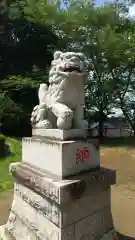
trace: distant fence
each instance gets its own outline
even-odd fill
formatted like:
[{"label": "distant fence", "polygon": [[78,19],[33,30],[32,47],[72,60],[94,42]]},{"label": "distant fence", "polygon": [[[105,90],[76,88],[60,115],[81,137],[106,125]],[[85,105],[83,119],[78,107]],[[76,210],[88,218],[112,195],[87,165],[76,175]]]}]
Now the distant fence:
[{"label": "distant fence", "polygon": [[[103,131],[105,137],[126,137],[133,136],[134,134],[132,130],[124,128],[105,128]],[[94,136],[98,136],[98,130],[97,128],[92,130],[91,131],[91,135]]]}]

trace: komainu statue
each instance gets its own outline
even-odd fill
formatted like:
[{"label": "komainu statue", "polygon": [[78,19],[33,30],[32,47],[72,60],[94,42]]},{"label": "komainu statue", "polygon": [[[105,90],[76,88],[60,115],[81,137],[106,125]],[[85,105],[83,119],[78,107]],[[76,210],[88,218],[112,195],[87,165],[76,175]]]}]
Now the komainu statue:
[{"label": "komainu statue", "polygon": [[82,53],[70,52],[64,52],[56,51],[54,54],[54,59],[51,64],[51,68],[49,74],[49,87],[45,84],[40,85],[38,94],[39,100],[39,104],[33,110],[31,118],[31,121],[33,128],[52,129],[56,128],[64,130],[73,129],[71,128],[78,129],[82,129],[87,128],[87,123],[84,119],[84,89],[86,78],[86,64],[85,57]]}]

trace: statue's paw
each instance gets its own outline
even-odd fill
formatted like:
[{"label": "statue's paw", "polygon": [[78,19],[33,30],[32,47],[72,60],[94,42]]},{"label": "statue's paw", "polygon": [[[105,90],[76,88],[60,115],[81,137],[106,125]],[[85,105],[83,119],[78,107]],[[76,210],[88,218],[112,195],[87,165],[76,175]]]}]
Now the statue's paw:
[{"label": "statue's paw", "polygon": [[33,111],[31,115],[31,121],[33,119],[34,120],[37,115],[38,112],[36,110],[35,112]]},{"label": "statue's paw", "polygon": [[43,110],[47,109],[46,108],[46,105],[43,101],[40,105],[36,105],[33,109],[32,115],[33,115],[38,112],[38,111],[42,109]]},{"label": "statue's paw", "polygon": [[35,118],[31,117],[30,121],[33,125],[34,121],[34,119]]},{"label": "statue's paw", "polygon": [[31,115],[31,121],[32,125],[33,125],[39,122],[39,121],[43,121],[47,116],[47,109],[44,103],[43,104],[35,106]]},{"label": "statue's paw", "polygon": [[41,121],[35,124],[34,127],[35,128],[39,128],[42,129],[40,128],[45,129],[52,129],[52,125],[48,120],[45,120]]},{"label": "statue's paw", "polygon": [[58,129],[67,130],[72,128],[73,113],[73,111],[69,109],[65,109],[67,110],[63,111],[59,118],[57,120],[57,125]]},{"label": "statue's paw", "polygon": [[36,124],[36,122],[35,117],[31,117],[30,121],[32,125]]},{"label": "statue's paw", "polygon": [[36,122],[37,114],[39,113],[37,111],[33,111],[31,115],[31,119],[30,119],[32,124],[35,124]]},{"label": "statue's paw", "polygon": [[39,110],[38,111],[39,105],[38,105],[36,106],[35,106],[31,114],[31,123],[34,123]]},{"label": "statue's paw", "polygon": [[37,105],[33,108],[33,112],[37,111],[39,107],[39,105]]},{"label": "statue's paw", "polygon": [[68,130],[72,128],[72,119],[68,119],[67,117],[67,119],[59,118],[57,120],[57,125],[58,129],[64,130]]},{"label": "statue's paw", "polygon": [[70,122],[73,118],[73,111],[69,109],[65,111],[62,118],[68,121],[69,120]]},{"label": "statue's paw", "polygon": [[43,102],[41,102],[39,106],[39,109],[46,109],[47,107],[45,103]]}]

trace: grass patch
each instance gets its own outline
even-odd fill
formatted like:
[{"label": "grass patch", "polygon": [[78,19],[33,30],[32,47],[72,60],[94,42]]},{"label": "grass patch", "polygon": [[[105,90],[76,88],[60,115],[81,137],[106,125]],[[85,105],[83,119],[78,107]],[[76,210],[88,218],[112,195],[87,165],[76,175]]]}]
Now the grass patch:
[{"label": "grass patch", "polygon": [[[13,181],[12,177],[9,173],[9,164],[13,162],[17,162],[21,160],[21,156],[22,152],[21,147],[21,141],[8,137],[7,136],[6,140],[10,146],[11,154],[9,156],[0,158],[0,192],[5,191],[12,188],[13,186]],[[2,136],[1,134],[0,136]]]}]

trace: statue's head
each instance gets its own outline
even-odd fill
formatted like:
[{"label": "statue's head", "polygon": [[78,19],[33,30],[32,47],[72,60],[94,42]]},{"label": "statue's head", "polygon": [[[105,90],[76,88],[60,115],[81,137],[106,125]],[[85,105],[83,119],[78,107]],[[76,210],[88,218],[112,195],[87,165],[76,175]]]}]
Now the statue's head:
[{"label": "statue's head", "polygon": [[54,54],[54,60],[52,61],[50,73],[50,76],[51,78],[53,74],[59,75],[67,77],[71,77],[71,76],[75,77],[76,76],[81,77],[86,75],[86,69],[85,58],[84,54],[75,52],[64,52],[64,53],[60,51],[56,51]]}]

